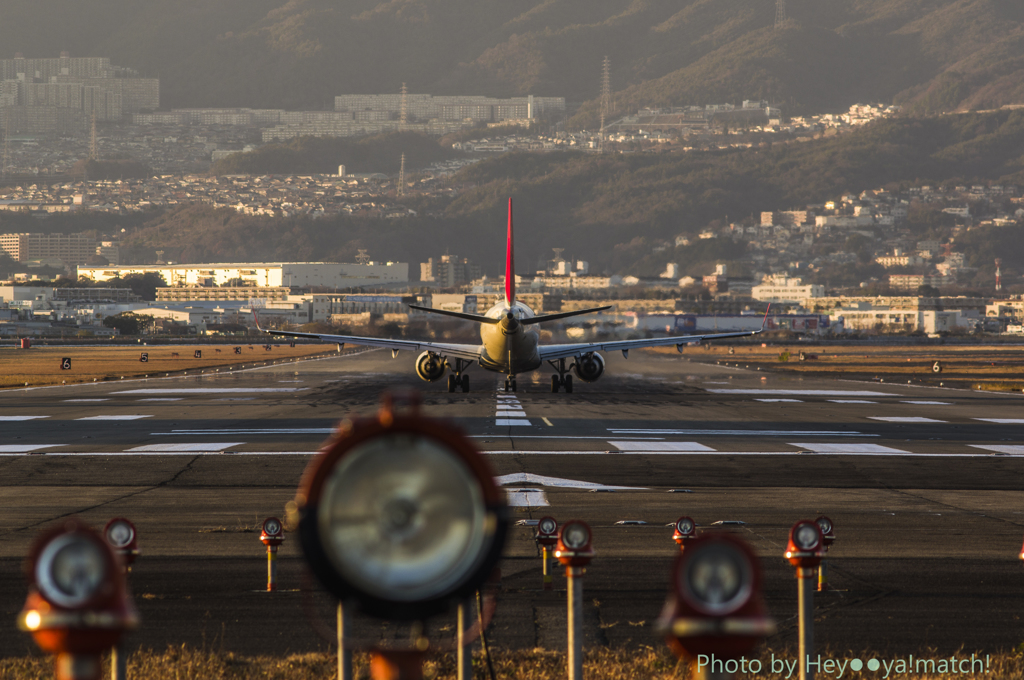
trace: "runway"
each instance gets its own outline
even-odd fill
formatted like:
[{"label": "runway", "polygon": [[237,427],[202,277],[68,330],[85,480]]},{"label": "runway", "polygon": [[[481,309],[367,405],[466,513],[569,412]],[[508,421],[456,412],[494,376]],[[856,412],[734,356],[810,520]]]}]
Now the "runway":
[{"label": "runway", "polygon": [[[143,551],[131,579],[144,624],[129,642],[158,648],[220,636],[225,648],[242,653],[301,651],[330,647],[313,630],[330,622],[330,601],[322,592],[257,593],[265,581],[265,554],[254,527],[291,500],[304,467],[342,418],[373,414],[384,389],[417,389],[426,415],[450,420],[483,450],[514,505],[513,519],[580,518],[592,523],[597,553],[586,579],[587,638],[596,644],[660,644],[652,628],[667,591],[669,570],[676,548],[665,525],[686,513],[705,528],[720,520],[749,540],[763,560],[767,605],[781,627],[768,646],[775,651],[795,645],[796,583],[782,556],[790,524],[825,513],[834,520],[838,538],[830,557],[833,592],[819,595],[817,639],[821,647],[912,653],[927,648],[997,651],[1018,644],[1024,592],[1019,556],[1024,524],[1024,395],[783,376],[642,352],[608,354],[606,374],[595,384],[576,382],[574,394],[550,394],[548,371],[520,377],[515,395],[500,391],[500,376],[471,368],[471,392],[448,394],[443,382],[427,384],[415,377],[410,353],[369,352],[236,372],[0,392],[0,490],[6,521],[0,531],[0,618],[10,622],[10,635],[0,637],[0,655],[27,653],[33,643],[12,626],[25,594],[19,563],[38,529],[73,514],[99,526],[116,515],[136,522]],[[540,566],[530,528],[514,527],[508,544],[493,634],[495,645],[564,647],[564,595],[540,592]],[[305,588],[296,541],[283,546],[280,573],[285,592]],[[619,520],[642,520],[646,526],[617,526]]]}]

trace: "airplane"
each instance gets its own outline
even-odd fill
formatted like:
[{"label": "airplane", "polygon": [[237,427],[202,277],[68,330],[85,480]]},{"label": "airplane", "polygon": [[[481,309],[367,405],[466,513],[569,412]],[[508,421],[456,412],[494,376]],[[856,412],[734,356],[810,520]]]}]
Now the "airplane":
[{"label": "airplane", "polygon": [[582,382],[593,383],[604,374],[605,360],[599,352],[620,350],[627,359],[630,349],[675,345],[680,354],[684,345],[710,340],[754,336],[764,331],[764,320],[760,330],[737,332],[583,343],[540,345],[537,324],[606,310],[607,306],[558,313],[537,315],[530,307],[516,299],[513,238],[512,199],[509,197],[504,298],[482,315],[408,305],[412,309],[476,322],[481,326],[481,344],[477,345],[313,333],[264,329],[259,326],[256,300],[252,306],[257,329],[273,335],[316,339],[342,346],[349,344],[390,349],[394,358],[402,350],[421,351],[415,363],[415,371],[421,379],[431,382],[441,380],[448,371],[448,392],[469,392],[468,368],[475,364],[486,370],[507,375],[503,386],[506,392],[517,392],[517,375],[533,371],[547,362],[556,372],[551,379],[551,391],[556,394],[561,388],[567,393],[573,393],[572,373]]}]

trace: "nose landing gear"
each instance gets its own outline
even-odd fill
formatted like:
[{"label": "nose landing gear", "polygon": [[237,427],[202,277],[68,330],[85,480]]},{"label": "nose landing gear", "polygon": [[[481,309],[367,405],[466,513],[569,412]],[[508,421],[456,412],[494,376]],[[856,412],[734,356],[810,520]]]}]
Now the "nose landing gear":
[{"label": "nose landing gear", "polygon": [[517,392],[517,385],[515,377],[510,375],[505,381],[504,386],[504,392]]}]

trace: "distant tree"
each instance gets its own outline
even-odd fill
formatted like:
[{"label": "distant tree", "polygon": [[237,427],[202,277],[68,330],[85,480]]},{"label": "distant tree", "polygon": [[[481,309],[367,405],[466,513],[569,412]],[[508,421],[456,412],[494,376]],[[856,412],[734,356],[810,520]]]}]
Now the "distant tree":
[{"label": "distant tree", "polygon": [[156,288],[161,287],[166,287],[167,283],[161,274],[153,272],[148,272],[143,274],[130,274],[123,277],[115,278],[108,280],[105,284],[110,287],[121,288],[130,288],[134,294],[145,300],[154,300],[156,297]]},{"label": "distant tree", "polygon": [[939,289],[931,285],[922,285],[917,288],[917,295],[923,297],[938,297],[942,294]]},{"label": "distant tree", "polygon": [[143,329],[153,322],[154,317],[147,315],[139,315],[132,312],[124,312],[115,316],[109,316],[103,319],[103,326],[116,329],[122,335],[139,335]]}]

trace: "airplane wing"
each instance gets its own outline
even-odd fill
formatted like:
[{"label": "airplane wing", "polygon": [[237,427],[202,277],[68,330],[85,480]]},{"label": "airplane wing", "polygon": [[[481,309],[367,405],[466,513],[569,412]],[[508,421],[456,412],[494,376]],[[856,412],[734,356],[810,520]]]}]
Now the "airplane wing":
[{"label": "airplane wing", "polygon": [[676,345],[680,352],[683,345],[697,343],[705,340],[747,337],[759,334],[762,331],[745,331],[739,332],[683,336],[675,336],[645,339],[623,340],[613,340],[604,342],[548,345],[543,345],[538,348],[541,359],[546,361],[576,356],[595,351],[611,351],[620,350],[625,353],[632,349]]},{"label": "airplane wing", "polygon": [[327,343],[349,344],[385,348],[393,351],[408,350],[417,352],[426,351],[431,351],[446,357],[452,357],[476,361],[481,357],[483,346],[448,343],[439,343],[410,340],[402,340],[366,337],[310,333],[261,329],[269,334],[283,336],[317,339]]}]

